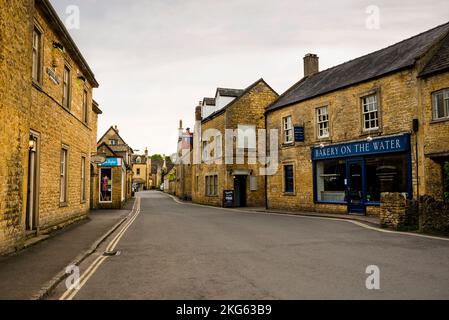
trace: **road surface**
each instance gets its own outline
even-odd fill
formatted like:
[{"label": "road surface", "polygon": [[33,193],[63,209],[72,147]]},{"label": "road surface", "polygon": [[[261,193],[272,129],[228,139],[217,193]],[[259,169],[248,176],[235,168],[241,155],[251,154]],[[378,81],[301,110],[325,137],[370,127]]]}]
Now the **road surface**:
[{"label": "road surface", "polygon": [[[347,221],[227,210],[175,202],[171,197],[159,192],[138,192],[133,223],[122,226],[126,231],[119,229],[103,246],[100,250],[81,265],[81,289],[66,291],[66,284],[61,284],[53,293],[49,299],[178,299],[431,299],[449,299],[449,241],[383,232],[365,228]],[[380,290],[367,290],[367,266],[378,266]],[[111,248],[120,253],[114,256],[102,256],[103,252]]]}]

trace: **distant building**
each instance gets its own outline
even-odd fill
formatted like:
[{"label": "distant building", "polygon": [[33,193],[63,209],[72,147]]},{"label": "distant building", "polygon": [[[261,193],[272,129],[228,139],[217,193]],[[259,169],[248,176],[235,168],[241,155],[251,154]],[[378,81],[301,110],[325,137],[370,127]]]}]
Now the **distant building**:
[{"label": "distant building", "polygon": [[106,157],[106,161],[98,166],[94,177],[93,200],[93,208],[98,209],[105,209],[122,208],[128,199],[132,198],[132,184],[133,174],[131,161],[133,154],[133,150],[126,143],[119,134],[118,126],[111,126],[101,138],[98,142],[97,147],[97,153]]},{"label": "distant building", "polygon": [[146,190],[151,188],[151,181],[152,183],[151,174],[151,158],[148,154],[148,150],[146,147],[144,154],[140,155],[136,154],[132,156],[133,180],[133,185],[136,191],[141,191]]}]

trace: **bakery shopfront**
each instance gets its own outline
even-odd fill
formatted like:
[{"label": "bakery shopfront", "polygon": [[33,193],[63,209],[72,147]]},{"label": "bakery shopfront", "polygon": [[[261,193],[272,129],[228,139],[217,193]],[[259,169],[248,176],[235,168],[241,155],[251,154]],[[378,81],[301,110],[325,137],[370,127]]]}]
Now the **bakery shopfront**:
[{"label": "bakery shopfront", "polygon": [[397,192],[405,194],[408,198],[412,198],[412,178],[410,138],[409,134],[398,135],[379,138],[370,138],[352,142],[315,147],[312,150],[314,186],[314,203],[339,204],[347,206],[348,214],[366,214],[366,206],[380,206],[380,196],[382,192]]}]

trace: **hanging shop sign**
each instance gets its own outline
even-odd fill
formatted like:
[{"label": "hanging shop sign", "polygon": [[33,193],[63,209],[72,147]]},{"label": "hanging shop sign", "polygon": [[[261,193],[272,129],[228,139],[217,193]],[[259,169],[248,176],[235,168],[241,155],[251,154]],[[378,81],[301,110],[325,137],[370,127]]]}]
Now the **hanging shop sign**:
[{"label": "hanging shop sign", "polygon": [[108,158],[101,164],[99,165],[102,167],[120,167],[122,164],[122,158]]}]

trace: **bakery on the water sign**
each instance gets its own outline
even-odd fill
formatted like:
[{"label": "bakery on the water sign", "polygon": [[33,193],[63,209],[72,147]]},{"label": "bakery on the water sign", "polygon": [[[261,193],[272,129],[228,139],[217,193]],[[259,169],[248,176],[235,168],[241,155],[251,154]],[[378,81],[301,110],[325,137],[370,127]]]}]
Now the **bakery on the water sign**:
[{"label": "bakery on the water sign", "polygon": [[375,138],[371,140],[367,139],[349,143],[338,144],[312,148],[312,160],[317,160],[338,158],[376,154],[399,152],[407,152],[409,149],[410,141],[410,137],[407,133],[406,135],[395,136],[379,138]]}]

